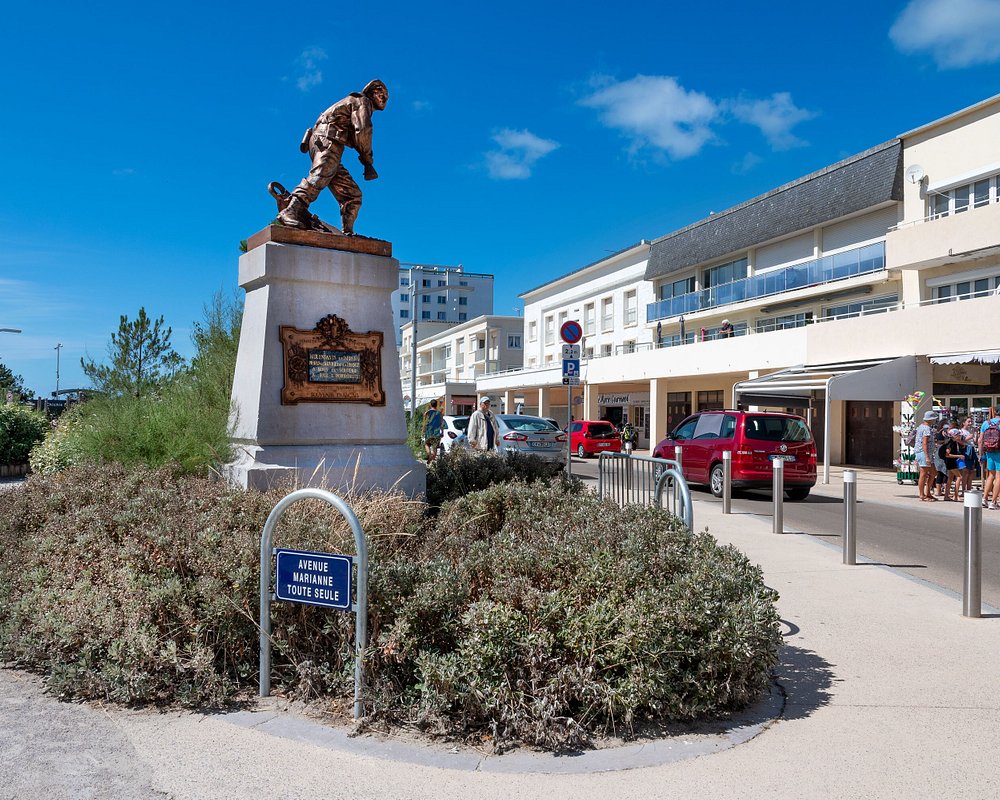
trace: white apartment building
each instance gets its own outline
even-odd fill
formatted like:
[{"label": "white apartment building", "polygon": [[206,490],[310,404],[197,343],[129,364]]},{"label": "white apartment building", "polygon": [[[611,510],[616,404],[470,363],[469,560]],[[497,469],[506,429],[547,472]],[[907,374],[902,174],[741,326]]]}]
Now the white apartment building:
[{"label": "white apartment building", "polygon": [[494,298],[494,275],[466,272],[461,265],[456,267],[400,263],[399,269],[399,286],[391,295],[393,314],[396,325],[396,346],[400,347],[402,340],[401,327],[411,321],[411,314],[416,313],[417,322],[435,322],[455,324],[466,322],[480,316],[492,314]]},{"label": "white apartment building", "polygon": [[[502,373],[513,370],[520,370],[523,365],[523,318],[515,316],[484,315],[460,324],[433,323],[430,330],[425,324],[417,324],[416,399],[417,407],[434,399],[442,400],[445,414],[471,414],[476,407],[476,379],[487,373]],[[409,407],[410,387],[412,379],[413,324],[406,324],[402,330],[402,344],[400,348],[400,371],[405,406]],[[498,396],[497,410],[503,410],[503,398]],[[512,402],[505,407],[514,411]]]},{"label": "white apartment building", "polygon": [[[567,275],[525,294],[528,347],[523,374],[488,375],[476,382],[482,393],[534,393],[547,416],[621,420],[626,415],[642,431],[642,446],[651,447],[692,410],[737,406],[790,409],[809,416],[824,461],[890,467],[899,444],[892,425],[899,422],[903,399],[918,389],[927,396],[922,412],[934,401],[960,415],[1000,401],[1000,220],[1000,94],[695,223]],[[586,331],[582,385],[570,394],[562,384],[556,347],[562,314],[583,324]],[[724,318],[734,326],[734,338],[718,338]],[[631,325],[637,304],[639,323]]]}]

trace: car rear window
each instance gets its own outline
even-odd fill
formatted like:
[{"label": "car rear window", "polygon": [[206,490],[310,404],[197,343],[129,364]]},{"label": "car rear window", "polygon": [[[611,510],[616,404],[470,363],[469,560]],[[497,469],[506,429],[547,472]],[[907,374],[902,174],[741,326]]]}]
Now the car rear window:
[{"label": "car rear window", "polygon": [[542,418],[519,415],[504,415],[499,418],[512,430],[519,432],[548,432],[557,431],[558,429],[548,421]]},{"label": "car rear window", "polygon": [[457,417],[453,419],[452,423],[456,429],[463,432],[466,431],[469,423],[469,417]]},{"label": "car rear window", "polygon": [[615,429],[611,424],[606,423],[604,424],[593,424],[589,426],[589,431],[593,437],[613,437],[617,435]]},{"label": "car rear window", "polygon": [[787,442],[808,442],[812,440],[810,431],[804,420],[790,417],[753,416],[749,414],[745,420],[744,432],[745,438],[762,441]]}]

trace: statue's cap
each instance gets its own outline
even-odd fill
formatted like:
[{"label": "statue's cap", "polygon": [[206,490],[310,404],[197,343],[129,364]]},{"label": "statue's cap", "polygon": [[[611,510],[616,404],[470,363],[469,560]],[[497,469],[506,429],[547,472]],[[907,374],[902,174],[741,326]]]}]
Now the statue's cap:
[{"label": "statue's cap", "polygon": [[380,80],[376,79],[369,82],[362,91],[362,94],[369,97],[375,89],[380,88],[388,97],[388,90],[385,84]]}]

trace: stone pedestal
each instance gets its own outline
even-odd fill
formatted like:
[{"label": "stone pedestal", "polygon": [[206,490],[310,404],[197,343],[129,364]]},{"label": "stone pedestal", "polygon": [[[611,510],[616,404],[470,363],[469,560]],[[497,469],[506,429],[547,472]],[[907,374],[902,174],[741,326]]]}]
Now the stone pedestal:
[{"label": "stone pedestal", "polygon": [[[403,411],[391,295],[398,285],[398,263],[393,257],[328,248],[353,245],[351,238],[330,236],[328,243],[303,245],[275,242],[271,236],[239,258],[239,283],[247,292],[233,390],[232,432],[235,460],[224,467],[225,477],[240,486],[264,489],[280,484],[295,488],[322,487],[336,492],[395,487],[414,497],[425,492],[426,472],[406,444],[406,425]],[[281,332],[282,325],[308,331],[333,314],[356,333],[382,332],[380,376],[385,405],[372,405],[364,401],[339,402],[311,400],[282,405],[282,390],[288,378]]]}]

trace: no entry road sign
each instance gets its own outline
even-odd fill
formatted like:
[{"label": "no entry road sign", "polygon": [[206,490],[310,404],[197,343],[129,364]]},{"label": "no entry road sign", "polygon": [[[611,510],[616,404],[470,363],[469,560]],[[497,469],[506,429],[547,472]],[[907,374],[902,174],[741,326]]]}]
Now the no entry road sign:
[{"label": "no entry road sign", "polygon": [[350,611],[352,605],[351,590],[352,558],[348,556],[280,549],[276,549],[276,582],[275,593],[276,599]]},{"label": "no entry road sign", "polygon": [[560,329],[560,334],[563,341],[569,344],[576,344],[581,340],[583,333],[582,327],[578,321],[570,320],[563,323]]}]

